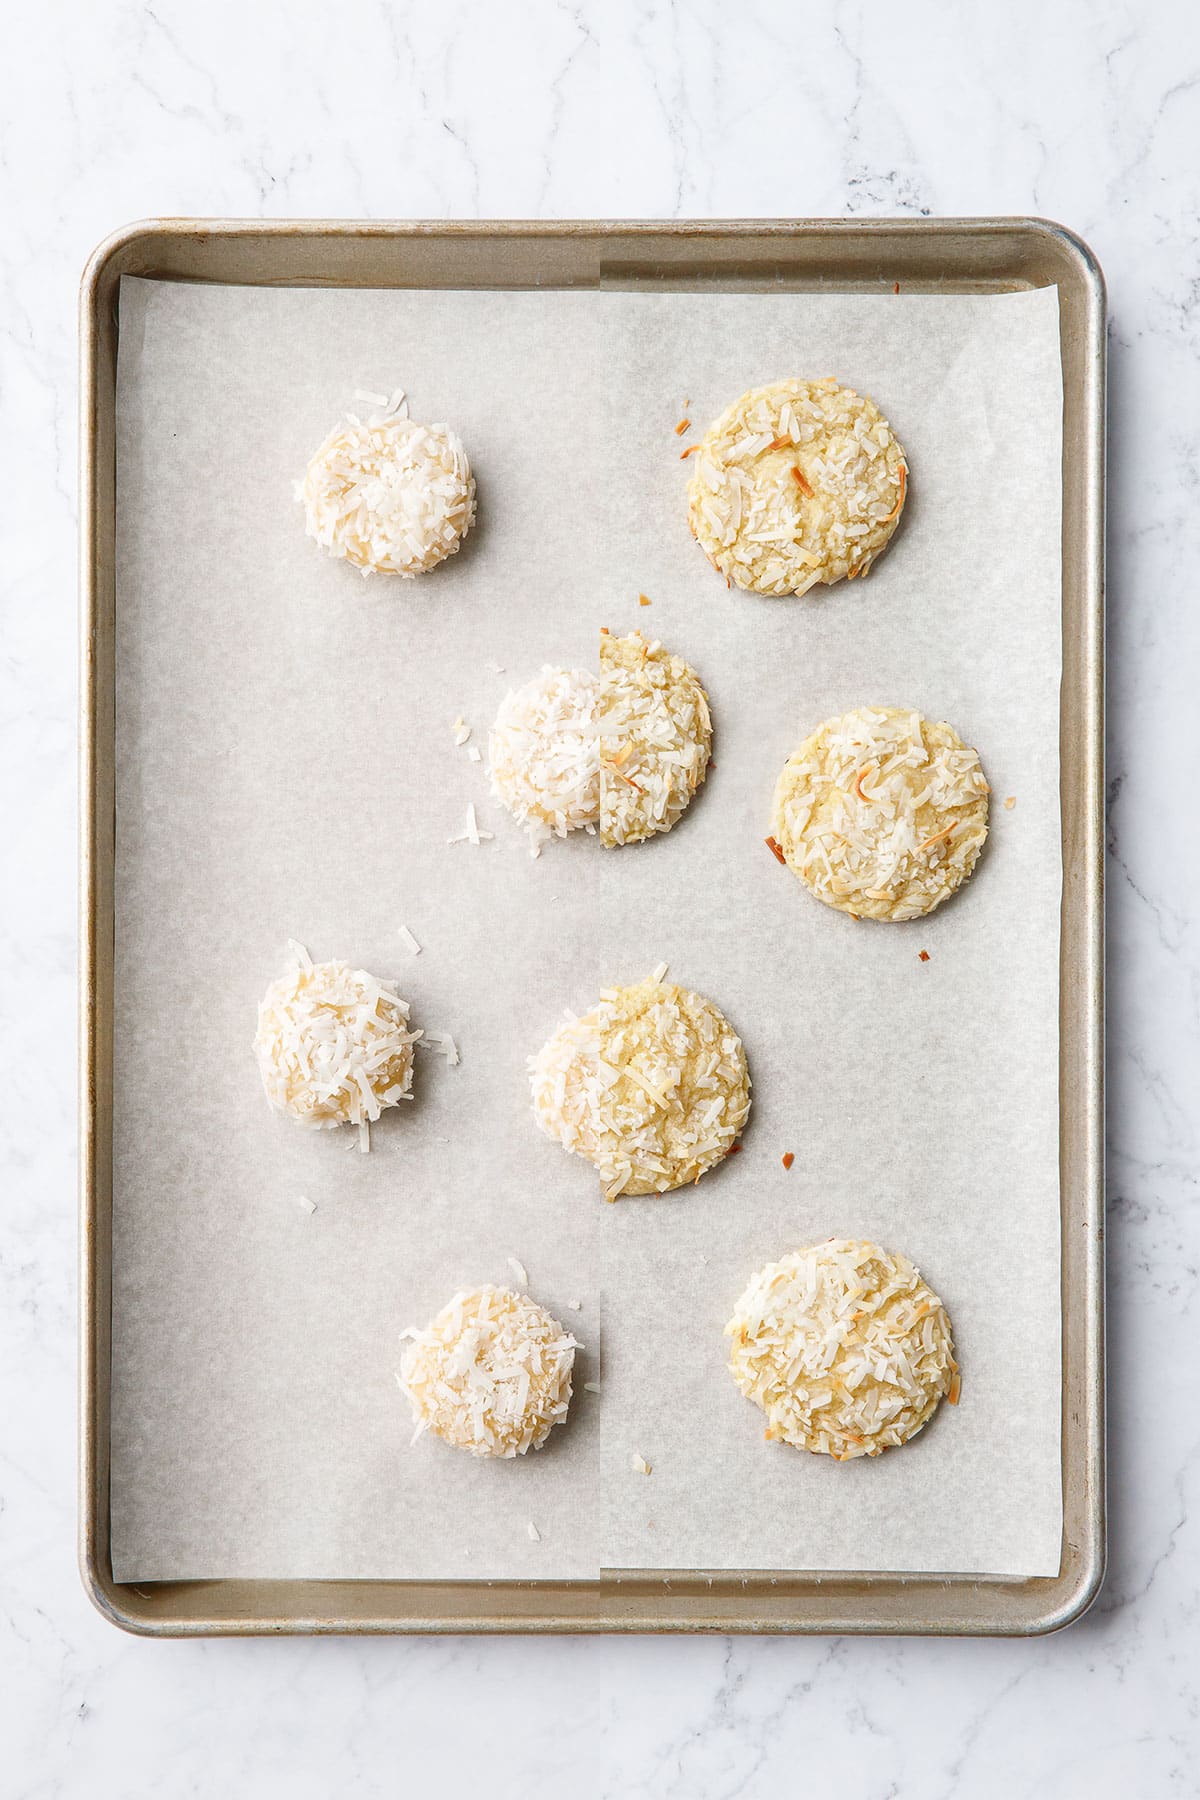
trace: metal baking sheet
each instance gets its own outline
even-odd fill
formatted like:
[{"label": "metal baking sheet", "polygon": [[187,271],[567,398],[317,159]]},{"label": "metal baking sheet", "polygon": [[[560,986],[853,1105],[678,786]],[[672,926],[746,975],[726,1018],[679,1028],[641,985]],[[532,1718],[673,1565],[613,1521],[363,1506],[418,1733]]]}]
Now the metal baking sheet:
[{"label": "metal baking sheet", "polygon": [[[669,242],[680,237],[704,241],[703,267],[670,267],[669,278],[671,286],[754,288],[768,286],[776,290],[813,286],[804,257],[795,257],[795,268],[789,268],[789,239],[802,243],[812,232],[873,242],[877,233],[894,231],[893,227],[788,228],[784,227],[636,228],[594,227],[531,227],[427,228],[398,229],[390,235],[395,260],[388,274],[350,267],[347,272],[351,284],[377,286],[459,287],[477,285],[492,287],[534,286],[530,274],[514,266],[510,277],[505,272],[510,260],[503,252],[550,236],[560,251],[572,243],[580,254],[581,268],[550,277],[553,286],[594,286],[601,283],[635,287],[662,285],[664,268],[670,266],[659,237]],[[879,1576],[804,1576],[793,1574],[747,1576],[714,1575],[703,1590],[714,1616],[694,1620],[653,1603],[655,1595],[678,1594],[692,1578],[675,1572],[668,1583],[653,1576],[614,1576],[599,1583],[532,1583],[532,1589],[554,1610],[560,1596],[576,1601],[591,1597],[573,1617],[580,1629],[621,1625],[666,1628],[690,1626],[773,1628],[760,1613],[750,1616],[735,1604],[727,1617],[723,1606],[736,1600],[733,1585],[742,1596],[766,1585],[773,1602],[766,1612],[775,1611],[773,1597],[786,1590],[796,1600],[807,1583],[820,1583],[819,1592],[829,1593],[831,1584],[847,1583],[849,1592],[868,1581],[875,1595],[881,1592]],[[303,267],[282,274],[263,263],[267,250],[286,241],[312,243],[314,237],[325,237],[325,228],[218,228],[207,228],[209,243],[224,241],[230,249],[237,240],[245,253],[255,246],[257,251],[210,272],[212,279],[248,283],[284,280],[308,286],[313,285],[314,275]],[[464,239],[482,249],[489,241],[492,254],[486,282],[471,281],[469,268],[443,267],[434,273],[428,266],[417,267],[433,242],[462,253]],[[479,1621],[482,1627],[513,1628],[517,1619],[511,1611],[492,1616],[498,1596],[515,1597],[530,1590],[530,1584],[440,1583],[435,1587],[442,1600],[460,1586],[467,1590],[463,1603],[469,1605],[471,1594],[485,1602],[488,1617]],[[414,1629],[435,1624],[415,1604],[424,1590],[423,1583],[367,1583],[373,1593],[394,1592],[403,1603],[389,1621],[395,1628]],[[1067,798],[1070,779],[1067,733],[1063,735],[1063,801],[1066,884],[1064,890],[1063,941],[1064,969],[1066,963],[1072,878],[1070,849],[1072,825]],[[1067,392],[1065,486],[1070,487],[1072,382],[1067,349],[1069,296],[1064,293],[1064,277],[1057,273],[1048,277],[1059,288],[1063,317],[1064,382]],[[301,1586],[305,1592],[318,1592],[326,1599],[349,1584],[255,1582],[247,1584],[261,1602]],[[808,1604],[793,1604],[793,1617],[779,1619],[775,1628],[856,1628],[853,1623],[811,1616],[813,1608]],[[869,1617],[866,1608],[857,1628],[938,1629],[936,1622],[919,1616]],[[1039,284],[1028,275],[1009,275],[987,281],[965,280],[960,285],[965,291],[982,292]],[[168,256],[165,262],[127,266],[116,273],[147,273],[196,279],[201,272],[193,267],[177,268]],[[1040,1584],[968,1580],[949,1577],[949,1584],[959,1589],[974,1588],[982,1594],[1002,1588],[1028,1591]],[[1063,236],[1046,227],[1024,226],[954,228],[972,230],[985,237],[998,228],[1063,244]],[[879,288],[881,275],[864,278],[861,268],[857,279],[823,280],[818,284],[826,290]],[[1068,1419],[1064,1415],[1064,1455],[1067,1545],[1072,1543]],[[993,1625],[981,1620],[974,1629],[1029,1629],[1055,1622],[1043,1613],[1036,1625],[1014,1618]],[[181,227],[156,243],[158,251],[194,241],[197,227]],[[881,276],[903,281],[909,291],[924,284],[893,259]],[[773,265],[756,264],[744,254],[750,243],[771,245],[775,252]],[[348,245],[377,237],[378,232],[342,228],[327,235]],[[932,1578],[907,1576],[890,1584],[910,1597]],[[1064,556],[1064,620],[1070,615],[1070,551]],[[1064,632],[1064,721],[1071,674],[1070,659],[1066,652],[1071,633]],[[1064,546],[1070,545],[1072,504],[1069,492],[1064,494]],[[1064,1293],[1070,1292],[1069,1245],[1064,1232]],[[190,1624],[177,1616],[172,1623],[175,1629],[205,1629],[202,1619]],[[255,1629],[253,1618],[246,1616],[238,1621],[230,1620],[225,1628]],[[1064,985],[1063,1036],[1064,1066],[1069,1054]],[[552,1613],[536,1623],[567,1625],[571,1620]],[[628,1617],[630,1602],[649,1602],[641,1616]],[[235,1584],[205,1583],[203,1591],[208,1594]],[[1064,1225],[1069,1210],[1064,1166]],[[1063,1357],[1067,1389],[1070,1385],[1069,1355]],[[938,233],[952,229],[948,226],[915,228]],[[146,1591],[156,1597],[168,1590],[160,1587]],[[1068,1307],[1064,1314],[1064,1332],[1069,1336]],[[128,249],[135,237],[128,233],[122,241]],[[191,1590],[173,1585],[170,1591],[177,1594]],[[1099,303],[1099,290],[1093,283],[1092,298]],[[644,265],[635,253],[646,248]],[[947,1585],[947,1577],[938,1576],[939,1587]],[[456,257],[447,253],[446,264],[454,264]],[[84,573],[96,565],[89,557]],[[1068,1134],[1064,1117],[1064,1154]],[[155,1629],[153,1622],[144,1621],[145,1628]],[[412,259],[399,254],[401,247]]]}]

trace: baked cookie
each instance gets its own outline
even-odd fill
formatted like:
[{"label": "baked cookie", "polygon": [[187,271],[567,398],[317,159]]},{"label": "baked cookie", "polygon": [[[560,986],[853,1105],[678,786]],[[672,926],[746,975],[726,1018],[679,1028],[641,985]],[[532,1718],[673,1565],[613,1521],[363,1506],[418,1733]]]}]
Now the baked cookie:
[{"label": "baked cookie", "polygon": [[600,654],[600,836],[606,848],[635,843],[669,830],[682,815],[706,775],[713,732],[707,696],[696,674],[685,661],[635,631],[624,637],[602,634]]},{"label": "baked cookie", "polygon": [[415,1424],[413,1443],[428,1430],[449,1444],[480,1457],[511,1458],[542,1446],[554,1426],[565,1420],[572,1394],[572,1369],[578,1341],[530,1297],[491,1285],[456,1293],[424,1331],[410,1330],[397,1381],[412,1407]]},{"label": "baked cookie", "polygon": [[909,1261],[866,1241],[831,1239],[768,1264],[750,1279],[724,1332],[732,1341],[730,1367],[738,1387],[767,1414],[766,1437],[841,1460],[874,1455],[910,1440],[926,1423],[943,1397],[957,1403],[959,1386],[949,1319],[942,1304]]},{"label": "baked cookie", "polygon": [[348,560],[365,574],[384,572],[410,577],[429,571],[457,551],[475,518],[475,483],[463,443],[447,425],[424,425],[395,414],[362,421],[352,418],[335,428],[314,455],[296,492],[305,507],[307,533],[332,556]]},{"label": "baked cookie", "polygon": [[492,792],[528,831],[534,855],[551,836],[561,837],[582,828],[593,832],[601,814],[600,767],[600,682],[588,671],[545,667],[538,677],[504,697],[489,737],[489,768]]},{"label": "baked cookie", "polygon": [[771,596],[800,595],[816,585],[867,574],[897,527],[907,492],[907,457],[873,401],[831,379],[781,381],[745,392],[709,427],[698,445],[687,490],[690,528],[715,568],[740,588]]},{"label": "baked cookie", "polygon": [[932,723],[910,709],[864,706],[821,724],[789,759],[778,778],[772,810],[772,847],[819,900],[854,916],[899,922],[927,914],[958,889],[972,872],[987,835],[989,789],[977,754],[947,723]]},{"label": "baked cookie", "polygon": [[570,1016],[529,1064],[535,1116],[542,1131],[597,1167],[605,1199],[662,1192],[694,1182],[727,1155],[746,1122],[750,1103],[750,1082],[742,1043],[714,1003],[662,979],[665,968],[638,984],[604,991],[598,1004],[580,1018]]},{"label": "baked cookie", "polygon": [[346,1123],[359,1126],[364,1148],[369,1148],[369,1123],[378,1119],[382,1111],[411,1096],[413,1046],[422,1034],[408,1029],[409,1006],[395,994],[392,984],[338,961],[314,964],[300,945],[293,945],[294,968],[270,985],[260,1004],[254,1046],[266,1095],[272,1106],[311,1128],[329,1128]]}]

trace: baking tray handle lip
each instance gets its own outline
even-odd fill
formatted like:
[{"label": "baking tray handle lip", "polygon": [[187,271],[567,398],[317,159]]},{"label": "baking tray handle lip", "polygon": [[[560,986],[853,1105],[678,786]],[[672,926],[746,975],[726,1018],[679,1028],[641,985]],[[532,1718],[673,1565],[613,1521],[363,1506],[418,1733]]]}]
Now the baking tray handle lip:
[{"label": "baking tray handle lip", "polygon": [[84,1591],[96,1610],[106,1622],[131,1635],[139,1637],[160,1637],[165,1635],[161,1628],[131,1609],[120,1598],[121,1591],[107,1572],[99,1566],[94,1545],[89,1542],[86,1532],[81,1533],[78,1558],[79,1573]]},{"label": "baking tray handle lip", "polygon": [[1057,221],[1036,215],[1028,215],[1013,221],[1053,240],[1079,269],[1103,315],[1107,306],[1107,284],[1102,265],[1095,251],[1081,234]]}]

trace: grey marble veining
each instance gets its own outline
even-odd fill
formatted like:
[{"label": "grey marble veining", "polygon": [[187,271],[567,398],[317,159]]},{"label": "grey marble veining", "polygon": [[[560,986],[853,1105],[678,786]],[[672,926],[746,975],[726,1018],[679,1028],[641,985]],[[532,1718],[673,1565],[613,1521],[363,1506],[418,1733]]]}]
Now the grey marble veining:
[{"label": "grey marble veining", "polygon": [[[867,1795],[874,1797],[1191,1795],[1200,1792],[1197,1657],[1200,1496],[1197,1096],[1200,1091],[1200,845],[1193,793],[1200,741],[1196,568],[1200,558],[1200,15],[1184,0],[1017,0],[1005,7],[867,7],[849,0],[578,4],[248,4],[231,0],[52,0],[9,18],[0,87],[0,1279],[0,1723],[5,1791],[23,1795],[338,1795],[438,1791],[636,1796]],[[1110,607],[1111,1577],[1094,1610],[1068,1633],[1037,1643],[847,1641],[379,1641],[151,1645],[119,1636],[90,1610],[74,1570],[74,1469],[75,315],[77,275],[92,244],[119,222],[152,213],[404,216],[750,215],[1041,212],[1081,231],[1106,265],[1112,307]]]}]

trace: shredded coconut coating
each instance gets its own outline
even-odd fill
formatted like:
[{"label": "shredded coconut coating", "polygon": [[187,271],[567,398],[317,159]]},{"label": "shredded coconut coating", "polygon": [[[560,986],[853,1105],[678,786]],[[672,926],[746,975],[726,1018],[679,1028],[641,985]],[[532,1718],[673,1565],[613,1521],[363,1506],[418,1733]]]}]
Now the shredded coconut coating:
[{"label": "shredded coconut coating", "polygon": [[530,1297],[489,1285],[457,1293],[424,1331],[411,1331],[398,1380],[411,1405],[415,1422],[414,1442],[426,1431],[476,1456],[511,1458],[542,1446],[554,1426],[566,1419],[572,1392],[571,1375],[578,1341]]},{"label": "shredded coconut coating", "polygon": [[582,828],[593,832],[600,816],[599,681],[590,671],[557,669],[546,665],[538,677],[504,697],[489,737],[489,769],[492,792],[527,830],[535,855],[544,841]]},{"label": "shredded coconut coating", "polygon": [[957,1400],[958,1388],[950,1323],[944,1307],[908,1260],[866,1241],[834,1240],[798,1251],[756,1272],[740,1297],[725,1332],[732,1341],[730,1367],[740,1390],[767,1414],[766,1437],[841,1460],[875,1455],[906,1442],[925,1425],[943,1396]]},{"label": "shredded coconut coating", "polygon": [[367,574],[384,571],[410,578],[432,569],[457,550],[475,518],[475,483],[461,439],[447,425],[423,425],[404,417],[379,417],[363,422],[352,420],[337,426],[315,454],[297,491],[305,507],[307,533],[334,557],[346,559]]},{"label": "shredded coconut coating", "polygon": [[605,1199],[664,1192],[694,1181],[726,1156],[746,1122],[750,1103],[750,1081],[742,1043],[717,1007],[697,994],[653,977],[634,985],[603,992],[598,1004],[581,1018],[569,1017],[529,1064],[535,1115],[542,1131],[597,1167]]},{"label": "shredded coconut coating", "polygon": [[270,985],[260,1004],[254,1046],[267,1098],[273,1107],[309,1127],[317,1129],[376,1121],[384,1110],[411,1096],[413,1046],[422,1033],[408,1030],[409,1008],[389,983],[339,961],[314,964],[302,957],[294,968]]},{"label": "shredded coconut coating", "polygon": [[824,722],[787,761],[779,777],[773,802],[772,831],[787,863],[819,900],[852,916],[899,922],[926,915],[954,893],[971,874],[987,836],[989,788],[976,751],[963,743],[949,723],[932,723],[909,709],[863,707]]},{"label": "shredded coconut coating", "polygon": [[711,749],[712,729],[707,695],[691,666],[636,631],[624,637],[601,636],[600,803],[601,843],[608,847],[636,843],[671,828],[683,814],[705,777]]},{"label": "shredded coconut coating", "polygon": [[818,583],[829,585],[847,576],[865,576],[894,533],[904,505],[908,459],[872,400],[828,378],[821,380],[785,380],[744,393],[710,426],[700,443],[688,485],[689,523],[712,565],[738,587],[773,596],[800,595]]}]

